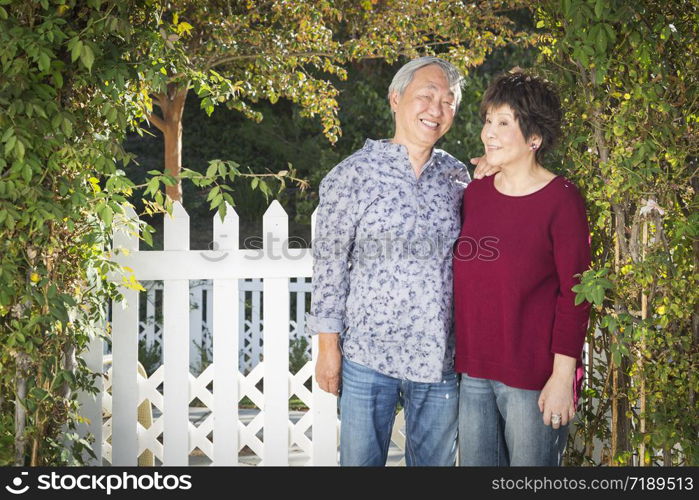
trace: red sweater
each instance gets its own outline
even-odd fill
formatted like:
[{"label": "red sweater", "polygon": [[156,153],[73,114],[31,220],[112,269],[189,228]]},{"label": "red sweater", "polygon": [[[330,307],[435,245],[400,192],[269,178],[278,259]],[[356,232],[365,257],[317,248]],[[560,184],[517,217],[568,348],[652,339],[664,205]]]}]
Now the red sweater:
[{"label": "red sweater", "polygon": [[573,276],[588,269],[590,262],[590,240],[584,202],[576,187],[564,177],[556,177],[540,190],[525,196],[506,196],[494,188],[494,176],[470,182],[464,194],[462,231],[454,251],[454,305],[456,348],[456,370],[474,377],[497,380],[511,387],[540,391],[552,373],[555,352],[580,359],[589,317],[589,302],[574,306],[575,293],[570,290],[580,280]]}]

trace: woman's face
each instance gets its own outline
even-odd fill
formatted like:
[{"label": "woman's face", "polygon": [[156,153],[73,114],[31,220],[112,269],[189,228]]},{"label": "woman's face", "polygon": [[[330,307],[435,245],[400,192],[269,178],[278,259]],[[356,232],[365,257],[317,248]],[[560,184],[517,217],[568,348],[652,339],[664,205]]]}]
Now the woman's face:
[{"label": "woman's face", "polygon": [[539,143],[535,140],[527,142],[524,137],[509,105],[504,104],[498,107],[491,107],[487,112],[481,133],[481,139],[484,145],[487,161],[490,165],[501,166],[515,163],[523,160],[529,155],[534,155],[534,151],[531,147],[531,142]]}]

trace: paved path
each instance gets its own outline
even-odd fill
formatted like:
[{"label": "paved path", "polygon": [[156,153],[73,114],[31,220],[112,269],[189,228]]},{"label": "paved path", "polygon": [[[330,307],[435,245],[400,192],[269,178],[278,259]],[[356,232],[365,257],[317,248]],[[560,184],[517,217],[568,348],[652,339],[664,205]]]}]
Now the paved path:
[{"label": "paved path", "polygon": [[[295,445],[290,449],[289,456],[289,466],[303,466],[308,462],[309,456]],[[198,426],[211,413],[208,408],[191,407],[189,415],[190,422]],[[403,458],[403,453],[398,447],[391,443],[387,465],[396,467]],[[189,466],[207,466],[211,464],[211,460],[203,453],[199,452],[201,454],[190,455]],[[260,411],[256,409],[239,409],[240,420],[247,426]],[[239,455],[239,461],[240,465],[257,465],[260,461],[260,457],[254,455]],[[295,423],[306,413],[303,411],[289,411],[290,420]]]}]

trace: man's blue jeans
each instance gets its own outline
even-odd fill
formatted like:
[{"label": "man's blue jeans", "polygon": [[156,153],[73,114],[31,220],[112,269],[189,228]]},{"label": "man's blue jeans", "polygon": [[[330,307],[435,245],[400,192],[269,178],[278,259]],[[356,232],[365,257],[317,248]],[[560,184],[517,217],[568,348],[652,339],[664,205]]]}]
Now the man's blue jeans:
[{"label": "man's blue jeans", "polygon": [[541,391],[514,388],[497,381],[471,377],[464,373],[461,377],[459,404],[459,444],[460,466],[558,466],[565,448],[568,432],[568,425],[555,429],[543,423],[543,416],[538,407],[538,401]]},{"label": "man's blue jeans", "polygon": [[403,405],[406,424],[406,466],[453,466],[455,462],[458,413],[458,381],[455,372],[445,373],[442,381],[435,383],[424,383],[402,380],[381,374],[371,369],[343,358],[340,404],[341,429],[340,444],[340,464],[344,466],[382,466],[386,463],[397,406],[399,402]]}]

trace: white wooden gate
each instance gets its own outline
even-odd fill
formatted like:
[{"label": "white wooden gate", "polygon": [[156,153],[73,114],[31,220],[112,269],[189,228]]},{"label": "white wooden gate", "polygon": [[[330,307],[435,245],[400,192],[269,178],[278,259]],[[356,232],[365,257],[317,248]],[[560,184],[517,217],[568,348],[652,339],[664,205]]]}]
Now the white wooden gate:
[{"label": "white wooden gate", "polygon": [[[172,217],[164,218],[164,251],[138,251],[138,235],[120,230],[114,234],[115,261],[133,270],[136,280],[163,280],[163,365],[146,379],[138,375],[138,291],[123,288],[125,302],[112,307],[112,345],[113,367],[105,392],[111,387],[111,418],[105,424],[101,438],[103,456],[114,465],[136,465],[138,456],[148,448],[163,465],[189,465],[189,454],[197,447],[216,465],[238,465],[239,451],[246,447],[261,458],[260,465],[288,465],[290,447],[294,445],[306,453],[310,464],[334,466],[337,462],[337,398],[318,389],[310,391],[303,384],[312,376],[312,360],[294,376],[289,373],[289,278],[311,276],[312,260],[310,249],[287,249],[288,217],[276,200],[263,216],[263,250],[240,250],[238,246],[238,216],[230,206],[224,222],[214,217],[214,240],[218,245],[217,251],[189,251],[189,217],[179,203],[175,204]],[[240,373],[238,325],[239,279],[263,278],[264,359],[247,376]],[[213,280],[213,362],[196,378],[189,371],[189,280]],[[155,418],[148,430],[137,422],[137,406],[146,399],[153,405]],[[239,416],[238,403],[246,395],[260,410],[247,426]],[[311,409],[295,423],[289,418],[289,399],[294,393]],[[196,397],[212,412],[197,425],[190,421],[190,404]],[[135,219],[136,214],[129,210],[129,217]]]}]

